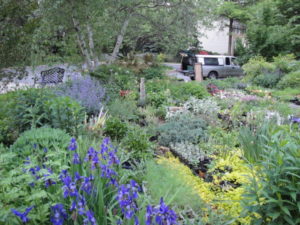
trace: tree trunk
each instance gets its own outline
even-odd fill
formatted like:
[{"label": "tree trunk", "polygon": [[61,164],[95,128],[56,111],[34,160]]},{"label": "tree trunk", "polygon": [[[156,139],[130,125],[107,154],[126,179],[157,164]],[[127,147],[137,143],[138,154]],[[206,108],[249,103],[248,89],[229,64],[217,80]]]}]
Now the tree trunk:
[{"label": "tree trunk", "polygon": [[126,33],[127,27],[128,27],[131,16],[130,14],[125,20],[123,24],[120,32],[117,38],[117,41],[114,48],[113,52],[109,61],[109,64],[111,64],[115,62],[117,58],[119,51],[123,41],[125,33]]},{"label": "tree trunk", "polygon": [[79,22],[73,17],[72,16],[73,25],[76,32],[77,38],[77,42],[82,54],[85,59],[85,61],[87,64],[89,70],[91,70],[93,69],[93,65],[90,54],[87,47],[86,43],[80,29]]},{"label": "tree trunk", "polygon": [[233,55],[232,46],[233,42],[232,44],[233,38],[232,36],[233,32],[233,20],[234,19],[230,18],[229,29],[229,34],[228,49],[228,55]]},{"label": "tree trunk", "polygon": [[87,28],[89,43],[89,48],[91,57],[94,63],[93,63],[94,65],[93,69],[94,69],[98,66],[99,66],[100,62],[99,64],[99,59],[97,55],[94,50],[95,50],[94,43],[93,35],[93,31],[90,25],[88,23]]}]

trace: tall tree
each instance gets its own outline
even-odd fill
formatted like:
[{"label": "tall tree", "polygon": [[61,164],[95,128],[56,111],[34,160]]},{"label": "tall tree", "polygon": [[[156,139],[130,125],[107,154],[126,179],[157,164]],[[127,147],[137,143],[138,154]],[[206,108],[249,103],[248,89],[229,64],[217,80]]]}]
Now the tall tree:
[{"label": "tall tree", "polygon": [[30,62],[30,57],[28,57],[28,50],[30,47],[32,36],[35,30],[39,25],[39,18],[35,14],[38,7],[37,0],[29,0],[25,1],[13,0],[0,0],[0,64],[0,68],[13,66],[18,65],[25,65]]},{"label": "tall tree", "polygon": [[[207,25],[207,21],[211,18],[210,10],[212,6],[216,6],[213,1],[195,0],[150,0],[140,0],[136,1],[128,0],[116,0],[111,1],[114,6],[118,5],[117,10],[118,14],[120,31],[117,37],[115,46],[109,63],[113,63],[116,59],[126,34],[131,43],[137,45],[137,42],[143,39],[154,43],[159,48],[166,50],[172,45],[174,50],[176,45],[176,47],[188,47],[191,41],[198,33],[198,27],[200,24]],[[136,46],[131,47],[136,50]],[[126,33],[126,30],[130,30],[131,31]]]},{"label": "tall tree", "polygon": [[249,6],[250,5],[254,4],[257,0],[225,0],[220,6],[218,11],[219,15],[228,19],[229,20],[228,29],[229,27],[228,34],[228,53],[229,55],[233,55],[233,34],[234,28],[233,26],[235,21],[242,23],[245,23],[248,19],[248,15],[247,10]]}]

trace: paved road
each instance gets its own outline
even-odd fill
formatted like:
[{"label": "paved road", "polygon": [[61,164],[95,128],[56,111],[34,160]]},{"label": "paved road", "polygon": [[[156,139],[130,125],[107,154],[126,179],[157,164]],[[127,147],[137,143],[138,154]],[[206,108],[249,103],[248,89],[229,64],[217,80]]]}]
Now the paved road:
[{"label": "paved road", "polygon": [[187,82],[191,81],[190,77],[186,76],[185,76],[181,73],[177,71],[181,69],[181,64],[177,63],[164,63],[164,65],[165,65],[172,68],[172,69],[167,72],[167,75],[171,77],[176,77],[174,78],[185,80],[183,81]]}]

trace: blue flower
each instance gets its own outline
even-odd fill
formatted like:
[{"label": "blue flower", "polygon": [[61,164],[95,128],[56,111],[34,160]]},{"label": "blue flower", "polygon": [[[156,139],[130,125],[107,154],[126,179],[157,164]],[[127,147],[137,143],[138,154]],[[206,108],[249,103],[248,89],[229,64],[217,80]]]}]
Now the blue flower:
[{"label": "blue flower", "polygon": [[53,179],[49,178],[47,179],[45,178],[49,176],[54,173],[53,172],[50,168],[46,169],[48,170],[48,174],[44,174],[45,180],[45,187],[47,188],[52,185],[56,184],[56,183]]},{"label": "blue flower", "polygon": [[78,192],[77,190],[76,183],[72,181],[72,178],[71,177],[67,175],[66,177],[62,178],[62,183],[63,181],[64,185],[62,188],[63,190],[63,194],[64,198],[67,198],[69,196],[74,197],[78,196]]},{"label": "blue flower", "polygon": [[79,176],[81,175],[77,172],[76,171],[74,177],[75,183],[76,183],[80,181],[85,177],[81,176]]},{"label": "blue flower", "polygon": [[53,225],[63,225],[65,219],[66,221],[67,217],[67,214],[65,209],[64,208],[63,204],[57,204],[51,207],[52,215],[50,219],[50,221],[51,221]]},{"label": "blue flower", "polygon": [[66,170],[62,170],[62,171],[59,176],[60,179],[63,183],[63,179],[67,177],[68,175],[68,171]]},{"label": "blue flower", "polygon": [[75,138],[72,138],[68,147],[69,150],[71,151],[75,151],[77,148],[77,143]]},{"label": "blue flower", "polygon": [[100,165],[101,171],[101,177],[108,178],[112,178],[113,176],[117,176],[117,173],[111,168],[110,167],[110,166],[103,164]]},{"label": "blue flower", "polygon": [[90,147],[85,158],[85,161],[87,161],[91,162],[91,168],[92,170],[96,168],[96,167],[99,162],[98,152],[92,147]]},{"label": "blue flower", "polygon": [[81,163],[80,158],[78,154],[79,153],[74,153],[73,158],[73,164],[80,164]]},{"label": "blue flower", "polygon": [[136,211],[138,211],[138,208],[136,202],[137,197],[138,199],[138,195],[137,190],[138,192],[139,188],[138,184],[134,181],[133,180],[129,183],[131,184],[124,185],[124,184],[119,186],[118,191],[117,199],[122,212],[126,219],[132,219]]},{"label": "blue flower", "polygon": [[84,177],[84,178],[81,185],[81,189],[87,193],[87,194],[91,194],[92,190],[93,187],[92,182],[94,179],[94,178],[92,175],[88,177]]},{"label": "blue flower", "polygon": [[109,160],[108,164],[109,162],[109,165],[116,164],[118,164],[116,165],[120,164],[120,162],[116,154],[117,150],[113,151],[110,151],[108,154]]},{"label": "blue flower", "polygon": [[22,213],[14,209],[11,209],[12,213],[19,217],[22,221],[24,223],[25,223],[29,222],[29,218],[27,216],[32,209],[34,207],[32,206],[27,208],[26,207],[25,212]]},{"label": "blue flower", "polygon": [[160,201],[160,205],[153,207],[149,205],[147,206],[146,213],[146,225],[153,225],[153,218],[155,218],[155,224],[162,225],[168,224],[169,225],[173,225],[177,224],[177,217],[176,213],[172,210],[164,203],[163,198],[161,198]]},{"label": "blue flower", "polygon": [[83,222],[84,222],[84,225],[88,225],[89,224],[93,225],[97,225],[97,223],[93,213],[91,210],[90,210],[86,212],[86,217]]},{"label": "blue flower", "polygon": [[82,215],[84,215],[86,211],[85,210],[86,204],[86,200],[84,196],[79,195],[75,198],[77,199],[75,201],[74,199],[71,205],[70,211],[73,211],[77,209],[79,214]]}]

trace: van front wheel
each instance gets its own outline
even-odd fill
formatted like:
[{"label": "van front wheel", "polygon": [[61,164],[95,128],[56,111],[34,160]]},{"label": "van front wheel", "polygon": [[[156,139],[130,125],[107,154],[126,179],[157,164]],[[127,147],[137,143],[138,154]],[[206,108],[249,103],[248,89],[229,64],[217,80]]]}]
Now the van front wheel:
[{"label": "van front wheel", "polygon": [[213,71],[209,73],[208,76],[209,79],[217,79],[218,77],[218,73],[214,71]]}]

